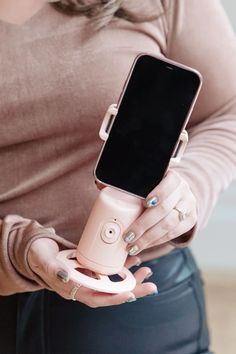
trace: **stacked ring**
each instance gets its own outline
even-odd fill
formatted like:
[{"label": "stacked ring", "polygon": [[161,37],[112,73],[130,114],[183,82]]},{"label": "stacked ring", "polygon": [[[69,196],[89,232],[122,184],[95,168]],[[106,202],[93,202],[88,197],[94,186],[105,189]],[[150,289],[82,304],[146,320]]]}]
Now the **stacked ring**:
[{"label": "stacked ring", "polygon": [[77,301],[76,297],[75,297],[77,293],[77,292],[81,286],[81,284],[77,284],[77,286],[73,287],[70,293],[70,296],[73,301]]},{"label": "stacked ring", "polygon": [[178,213],[179,220],[181,221],[185,220],[188,215],[188,213],[177,207],[174,207],[174,211],[175,209]]}]

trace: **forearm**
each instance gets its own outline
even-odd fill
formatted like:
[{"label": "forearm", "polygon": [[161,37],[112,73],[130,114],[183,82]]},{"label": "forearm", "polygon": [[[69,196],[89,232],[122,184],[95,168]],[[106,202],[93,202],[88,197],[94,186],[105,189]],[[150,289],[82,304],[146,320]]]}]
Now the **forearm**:
[{"label": "forearm", "polygon": [[169,21],[168,56],[173,59],[199,70],[203,77],[203,85],[188,126],[190,140],[181,163],[174,169],[185,178],[197,200],[198,219],[195,231],[205,226],[213,208],[220,194],[236,176],[236,94],[235,73],[236,39],[220,1],[202,0],[176,0],[175,2],[167,1],[172,9],[169,13]]},{"label": "forearm", "polygon": [[221,115],[220,113],[209,118],[205,121],[195,126],[190,135],[190,142],[182,161],[180,165],[176,167],[176,171],[180,173],[188,182],[193,193],[197,197],[198,217],[197,230],[205,226],[213,208],[221,192],[227,188],[230,183],[236,176],[236,99],[232,104],[232,108],[230,113]]}]

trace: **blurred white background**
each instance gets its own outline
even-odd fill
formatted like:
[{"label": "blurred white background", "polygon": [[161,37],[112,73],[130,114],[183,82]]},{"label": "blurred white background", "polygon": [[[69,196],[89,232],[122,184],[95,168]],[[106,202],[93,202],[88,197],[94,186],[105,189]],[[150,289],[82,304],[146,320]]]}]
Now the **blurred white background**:
[{"label": "blurred white background", "polygon": [[[213,213],[207,226],[196,238],[192,245],[192,249],[200,266],[204,270],[211,271],[215,270],[224,271],[236,271],[236,181],[234,181],[228,190],[223,193],[213,212]],[[236,0],[223,0],[221,1],[236,32]],[[235,138],[235,145],[236,143],[236,136]],[[235,59],[235,65],[236,63],[236,57]]]}]

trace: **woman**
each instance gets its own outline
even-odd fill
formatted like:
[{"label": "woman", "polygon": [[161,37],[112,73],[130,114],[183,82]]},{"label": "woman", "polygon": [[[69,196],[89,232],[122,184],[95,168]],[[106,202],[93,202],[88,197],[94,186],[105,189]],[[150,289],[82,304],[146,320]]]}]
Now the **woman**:
[{"label": "woman", "polygon": [[[44,4],[42,0],[24,0],[25,7],[16,0],[2,0],[2,18],[11,22],[0,22],[1,68],[1,190],[0,286],[1,328],[1,354],[38,354],[50,353],[63,354],[105,354],[131,354],[177,354],[210,353],[201,276],[187,245],[192,238],[206,223],[220,192],[227,187],[236,174],[236,148],[234,143],[236,128],[236,84],[234,79],[236,46],[234,35],[220,3],[209,0],[146,1],[144,6],[141,1],[96,1],[62,0],[53,4]],[[146,209],[139,219],[134,222],[124,236],[130,256],[126,264],[133,267],[138,284],[133,292],[116,295],[95,292],[84,287],[76,287],[61,264],[54,259],[59,250],[76,247],[97,192],[93,180],[92,171],[101,146],[98,136],[98,130],[107,107],[117,101],[125,79],[133,60],[141,52],[167,57],[199,70],[203,76],[204,85],[188,126],[190,141],[181,164],[172,168],[163,180],[146,198]],[[6,5],[11,3],[13,7],[9,10]]]}]

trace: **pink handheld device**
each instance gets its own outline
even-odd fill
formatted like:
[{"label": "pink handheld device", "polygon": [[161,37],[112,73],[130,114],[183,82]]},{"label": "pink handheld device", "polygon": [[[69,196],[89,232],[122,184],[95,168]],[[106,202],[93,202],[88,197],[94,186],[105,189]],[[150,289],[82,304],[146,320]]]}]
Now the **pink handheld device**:
[{"label": "pink handheld device", "polygon": [[[133,290],[136,285],[136,280],[130,271],[124,267],[125,262],[127,257],[126,244],[122,236],[124,232],[131,224],[136,219],[140,216],[143,210],[142,199],[127,193],[111,187],[106,187],[101,190],[97,199],[94,204],[77,248],[77,250],[66,250],[59,253],[57,258],[70,269],[70,279],[86,287],[99,291],[109,293],[120,293]],[[108,139],[107,127],[111,119],[114,119],[118,111],[116,105],[112,104],[108,109],[103,121],[99,134],[102,140]],[[188,136],[185,130],[180,135],[178,152],[171,160],[172,163],[179,162],[188,141]],[[112,281],[108,276],[118,274],[121,280],[119,281]],[[92,276],[86,275],[82,269],[87,269],[93,272]]]},{"label": "pink handheld device", "polygon": [[[96,165],[94,174],[96,182],[104,187],[95,202],[76,251],[64,251],[58,254],[58,259],[65,263],[70,270],[70,278],[84,286],[100,291],[110,293],[118,293],[133,290],[136,284],[135,278],[129,270],[124,267],[127,254],[127,245],[123,239],[123,234],[131,224],[143,212],[142,200],[150,191],[163,177],[169,166],[179,162],[183,154],[188,141],[188,135],[185,129],[187,122],[197,98],[201,85],[201,75],[195,70],[170,60],[164,60],[141,53],[135,60],[128,76],[117,105],[113,104],[108,109],[100,129],[99,136],[105,141]],[[153,150],[164,154],[163,161],[159,161],[159,153],[155,154],[155,161],[148,158]],[[112,281],[109,276],[118,273],[120,281]],[[160,105],[158,105],[154,96],[152,92],[159,92]],[[136,180],[136,170],[141,175],[140,182]],[[167,84],[161,87],[160,78],[164,79]],[[160,168],[158,172],[152,169],[154,164]],[[152,177],[145,169],[155,172]],[[131,169],[135,173],[123,174]],[[90,271],[86,274],[84,268]],[[144,183],[144,177],[148,177]],[[150,159],[151,163],[147,163]]]}]

